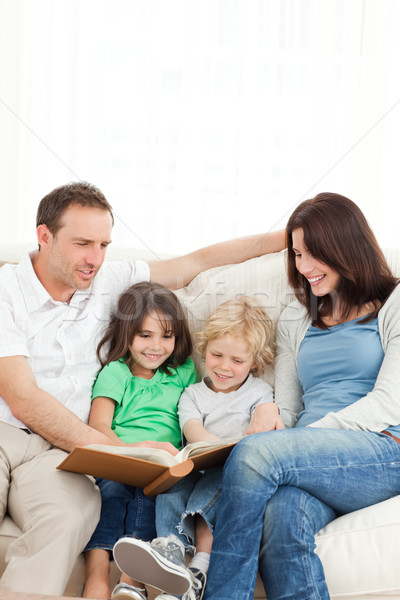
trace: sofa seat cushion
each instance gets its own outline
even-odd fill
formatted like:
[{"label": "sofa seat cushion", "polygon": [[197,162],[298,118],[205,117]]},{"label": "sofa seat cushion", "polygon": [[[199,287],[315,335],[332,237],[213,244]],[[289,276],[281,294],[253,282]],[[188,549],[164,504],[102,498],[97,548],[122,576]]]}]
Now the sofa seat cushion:
[{"label": "sofa seat cushion", "polygon": [[[379,504],[341,516],[324,527],[316,536],[317,552],[323,562],[331,598],[339,600],[352,600],[356,598],[364,600],[380,600],[400,597],[400,570],[397,565],[399,556],[398,541],[400,537],[400,495]],[[7,514],[0,527],[0,559],[4,558],[9,543],[20,534],[20,530]],[[79,594],[82,588],[84,564],[83,556],[80,556],[66,591],[67,595]],[[258,578],[255,598],[260,598],[264,596],[261,582]],[[4,560],[0,566],[0,573],[5,567]],[[118,575],[113,573],[115,581]]]},{"label": "sofa seat cushion", "polygon": [[330,523],[319,532],[316,537],[317,551],[324,566],[328,587],[332,598],[343,600],[352,600],[356,598],[380,599],[388,597],[400,598],[400,570],[399,566],[400,552],[399,548],[400,530],[400,495],[378,504],[341,516]]}]

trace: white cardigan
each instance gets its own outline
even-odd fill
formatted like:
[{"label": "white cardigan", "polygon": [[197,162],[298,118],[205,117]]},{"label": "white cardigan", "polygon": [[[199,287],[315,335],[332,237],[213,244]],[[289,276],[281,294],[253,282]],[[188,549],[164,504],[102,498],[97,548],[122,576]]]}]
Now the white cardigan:
[{"label": "white cardigan", "polygon": [[[373,390],[359,400],[335,413],[331,412],[309,426],[342,429],[382,431],[391,425],[398,425],[400,421],[400,284],[394,290],[378,313],[378,322],[381,341],[385,355]],[[300,346],[311,323],[310,318],[305,307],[295,300],[282,313],[278,324],[277,337],[277,355],[275,361],[275,400],[279,407],[286,426],[293,427],[297,421],[298,414],[303,408],[302,396],[303,392],[297,375],[297,358]]]}]

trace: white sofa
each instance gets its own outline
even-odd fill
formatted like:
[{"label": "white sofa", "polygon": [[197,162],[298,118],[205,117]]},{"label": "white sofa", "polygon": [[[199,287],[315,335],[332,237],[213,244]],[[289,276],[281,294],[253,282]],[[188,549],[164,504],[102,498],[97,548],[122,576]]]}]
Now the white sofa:
[{"label": "white sofa", "polygon": [[[317,534],[317,551],[323,562],[331,598],[343,600],[389,600],[400,596],[400,496],[371,507],[338,518]],[[293,298],[293,293],[286,282],[284,253],[261,257],[238,265],[214,269],[201,274],[187,287],[177,292],[186,308],[192,333],[200,330],[208,313],[218,304],[227,299],[243,294],[255,295],[261,300],[275,325],[281,311]],[[7,515],[0,525],[0,574],[4,568],[5,553],[10,540],[17,536],[20,531]],[[65,594],[72,596],[79,595],[82,586],[84,562],[80,555]],[[151,258],[148,253],[132,249],[109,247],[108,260]],[[16,262],[27,247],[8,248],[0,246],[0,262]],[[387,250],[386,255],[395,274],[400,276],[400,250]],[[257,584],[255,598],[266,598],[260,580]],[[272,369],[264,375],[269,382],[274,382]],[[198,368],[202,371],[202,363],[195,357]]]}]

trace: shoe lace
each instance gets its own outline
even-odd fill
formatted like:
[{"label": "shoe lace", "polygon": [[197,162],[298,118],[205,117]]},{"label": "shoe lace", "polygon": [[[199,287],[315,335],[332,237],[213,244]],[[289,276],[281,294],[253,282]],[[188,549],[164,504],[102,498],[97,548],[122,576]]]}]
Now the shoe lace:
[{"label": "shoe lace", "polygon": [[203,584],[201,580],[197,578],[193,572],[189,570],[191,581],[191,586],[189,590],[182,596],[182,600],[199,600],[203,595],[201,592]]}]

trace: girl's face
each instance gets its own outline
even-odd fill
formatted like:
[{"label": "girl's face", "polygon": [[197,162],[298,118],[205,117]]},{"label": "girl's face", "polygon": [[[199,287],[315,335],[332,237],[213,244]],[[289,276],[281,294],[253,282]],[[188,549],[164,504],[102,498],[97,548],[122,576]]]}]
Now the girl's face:
[{"label": "girl's face", "polygon": [[251,370],[254,366],[254,359],[245,342],[228,334],[225,334],[219,338],[209,341],[206,348],[205,361],[205,367],[206,373],[211,381],[211,389],[215,392],[221,392],[226,393],[234,391],[240,388],[247,378]]},{"label": "girl's face", "polygon": [[293,250],[295,257],[296,268],[308,281],[311,287],[313,294],[317,296],[323,296],[334,292],[338,286],[340,277],[338,272],[324,263],[314,258],[306,248],[304,244],[304,234],[302,228],[298,228],[292,231]]},{"label": "girl's face", "polygon": [[149,379],[153,376],[155,370],[159,367],[170,357],[174,350],[175,344],[175,336],[171,330],[165,330],[165,323],[168,322],[168,317],[160,316],[164,322],[160,322],[160,317],[154,310],[143,319],[141,331],[135,335],[129,347],[129,351],[133,360],[132,374],[138,376]]}]

